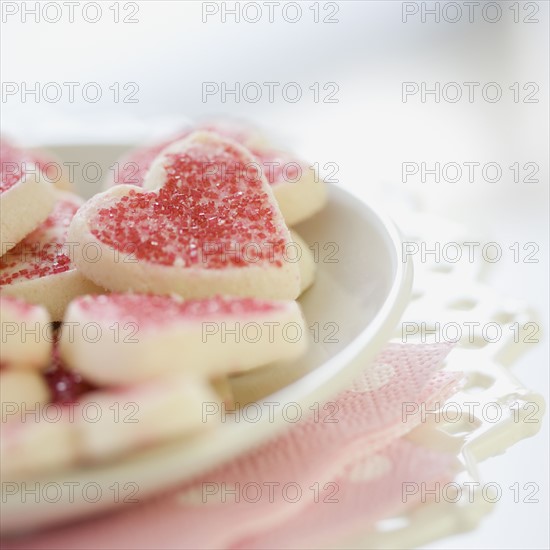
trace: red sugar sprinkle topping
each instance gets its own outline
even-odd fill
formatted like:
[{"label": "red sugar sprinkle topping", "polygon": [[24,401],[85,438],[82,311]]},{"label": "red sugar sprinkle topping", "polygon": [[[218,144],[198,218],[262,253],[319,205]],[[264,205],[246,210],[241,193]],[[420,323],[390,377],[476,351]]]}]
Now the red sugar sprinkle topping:
[{"label": "red sugar sprinkle topping", "polygon": [[240,168],[248,161],[233,146],[223,143],[202,143],[189,146],[185,152],[167,155],[165,166],[167,176],[164,185],[156,192],[137,192],[133,190],[127,195],[113,200],[93,216],[89,223],[92,234],[101,242],[120,251],[133,254],[138,259],[163,265],[187,267],[196,266],[209,269],[216,269],[230,266],[239,267],[267,262],[280,266],[286,242],[285,227],[278,225],[274,209],[257,173],[249,171],[245,174]]},{"label": "red sugar sprinkle topping", "polygon": [[81,310],[97,319],[120,321],[131,319],[137,322],[140,326],[151,325],[157,326],[177,320],[184,320],[200,322],[228,316],[239,317],[250,315],[264,314],[282,310],[285,304],[279,302],[243,297],[226,297],[218,296],[206,299],[184,300],[177,296],[142,294],[111,294],[107,295],[93,295],[77,298],[75,302]]},{"label": "red sugar sprinkle topping", "polygon": [[71,268],[71,261],[67,254],[70,250],[66,245],[66,240],[69,224],[80,205],[68,200],[60,200],[55,205],[53,210],[49,216],[42,224],[15,247],[10,250],[0,258],[0,285],[7,285],[13,283],[65,272]]}]

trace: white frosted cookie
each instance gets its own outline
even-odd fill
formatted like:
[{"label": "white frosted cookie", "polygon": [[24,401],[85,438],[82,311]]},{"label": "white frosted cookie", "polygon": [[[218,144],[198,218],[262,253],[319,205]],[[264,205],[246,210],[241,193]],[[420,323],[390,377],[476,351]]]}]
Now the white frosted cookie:
[{"label": "white frosted cookie", "polygon": [[68,367],[75,369],[87,380],[99,386],[123,384],[147,380],[169,373],[178,372],[197,377],[212,378],[225,374],[247,370],[278,360],[293,359],[300,356],[307,348],[307,336],[299,305],[293,301],[271,301],[246,298],[217,297],[209,299],[184,301],[179,296],[161,296],[134,294],[112,294],[78,298],[70,304],[63,324],[60,345],[61,357]]},{"label": "white frosted cookie", "polygon": [[47,217],[53,206],[55,198],[54,193],[55,189],[51,182],[47,179],[34,160],[22,161],[19,150],[1,138],[0,143],[0,255],[4,254],[31,232]]},{"label": "white frosted cookie", "polygon": [[203,421],[203,409],[206,404],[213,403],[219,404],[220,399],[206,382],[180,375],[172,375],[120,388],[92,392],[82,397],[78,405],[79,409],[88,411],[86,415],[82,414],[77,415],[76,432],[78,436],[78,454],[88,461],[98,461],[184,435],[189,435],[206,429],[209,425]]},{"label": "white frosted cookie", "polygon": [[299,266],[301,283],[300,294],[301,294],[311,286],[315,280],[316,266],[313,253],[306,243],[295,230],[291,230],[291,237],[297,248],[297,255],[299,252],[298,268]]},{"label": "white frosted cookie", "polygon": [[314,215],[324,207],[327,199],[326,187],[324,182],[319,177],[314,168],[292,154],[267,147],[251,146],[250,151],[260,165],[268,181],[272,187],[273,191],[286,222],[290,226],[295,225]]},{"label": "white frosted cookie", "polygon": [[33,409],[37,405],[46,404],[50,398],[50,393],[46,382],[43,376],[40,372],[32,371],[11,370],[5,369],[0,372],[0,400],[4,413],[10,404],[17,406],[25,404],[29,409]]},{"label": "white frosted cookie", "polygon": [[[206,132],[197,132],[169,147],[155,160],[148,173],[146,182],[151,191],[132,186],[120,185],[93,197],[77,213],[70,224],[68,241],[81,243],[75,250],[75,264],[82,274],[99,285],[113,291],[149,292],[159,294],[177,293],[186,298],[199,298],[222,294],[253,296],[258,298],[293,299],[299,294],[300,278],[298,266],[286,257],[290,235],[269,186],[261,174],[244,174],[238,167],[251,161],[250,154],[237,143]],[[96,251],[97,262],[88,261],[83,252],[92,246]]]},{"label": "white frosted cookie", "polygon": [[319,178],[314,169],[303,160],[288,152],[282,151],[270,144],[266,137],[251,125],[227,119],[217,119],[198,123],[184,131],[175,138],[135,150],[124,156],[118,163],[118,170],[113,171],[105,184],[106,188],[121,183],[147,187],[147,173],[156,157],[174,142],[183,139],[194,130],[205,130],[233,140],[248,148],[254,159],[250,165],[250,170],[259,167],[272,189],[286,223],[293,226],[320,211],[326,202],[326,185]]},{"label": "white frosted cookie", "polygon": [[0,326],[1,330],[0,365],[1,369],[20,370],[39,370],[47,366],[50,360],[52,345],[49,314],[43,307],[29,304],[21,300],[0,293]]},{"label": "white frosted cookie", "polygon": [[[3,294],[20,298],[30,303],[41,304],[47,308],[53,321],[61,321],[66,306],[74,297],[84,294],[97,293],[106,291],[87,279],[72,266],[71,257],[81,243],[67,241],[67,232],[71,219],[84,201],[72,193],[57,191],[55,204],[49,216],[17,245],[0,258],[0,287]],[[84,250],[85,254],[90,253],[89,259],[94,260],[94,251]]]}]

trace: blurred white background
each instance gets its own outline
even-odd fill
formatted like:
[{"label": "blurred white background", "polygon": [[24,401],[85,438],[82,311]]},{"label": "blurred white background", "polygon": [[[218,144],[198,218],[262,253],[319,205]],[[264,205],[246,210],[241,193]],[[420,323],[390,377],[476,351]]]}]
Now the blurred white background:
[{"label": "blurred white background", "polygon": [[[456,12],[440,1],[440,21],[422,11],[436,7],[435,2],[362,1],[300,2],[301,16],[294,24],[284,19],[296,18],[296,8],[280,2],[270,23],[268,5],[257,1],[262,16],[257,23],[250,22],[258,12],[249,7],[239,22],[223,9],[232,9],[234,3],[179,1],[120,2],[102,1],[97,22],[97,9],[77,4],[72,23],[65,7],[58,22],[56,6],[22,17],[24,10],[33,9],[37,3],[2,2],[1,64],[2,90],[2,131],[26,145],[81,143],[138,143],[173,129],[189,118],[218,113],[244,116],[273,131],[283,144],[316,163],[337,162],[339,184],[383,205],[399,223],[403,205],[416,205],[468,226],[477,242],[497,241],[506,254],[486,275],[493,286],[532,305],[544,330],[548,325],[548,132],[549,2],[497,2],[484,14],[479,2],[470,23],[467,5],[457,1],[463,16],[452,24]],[[519,504],[505,498],[476,531],[438,542],[433,548],[548,548],[548,430],[546,421],[540,434],[483,465],[481,476],[506,486],[534,481],[540,485],[539,504]],[[486,182],[478,171],[473,182],[421,181],[418,175],[402,182],[402,162],[433,163],[496,162],[504,169],[500,182]],[[402,101],[402,83],[480,82],[472,103],[465,96],[455,103],[429,96],[424,104],[419,93]],[[525,385],[540,390],[548,400],[548,340],[544,333],[540,342],[513,367]],[[227,83],[228,89],[254,81],[264,90],[263,98],[255,103],[218,94],[203,98],[203,82]],[[52,83],[77,82],[74,102],[70,102],[66,85],[60,101],[35,100],[32,94],[23,95],[20,90]],[[298,82],[304,95],[300,101],[290,104],[278,92],[270,103],[263,82]],[[508,247],[515,242],[538,244],[537,263],[515,263]],[[537,183],[513,182],[510,164],[532,162],[538,164]],[[315,102],[309,87],[319,82],[321,99],[334,88],[322,89],[330,81],[337,84],[336,103]],[[500,84],[503,98],[493,104],[483,99],[481,88],[490,81]],[[97,103],[83,100],[81,89],[89,82],[97,83],[104,95]],[[527,81],[537,84],[536,103],[523,103],[530,89],[522,90]],[[508,87],[519,82],[519,103]],[[135,89],[135,104],[121,101]],[[119,103],[114,102],[114,83],[120,86]],[[433,241],[438,240],[438,226],[433,226]],[[500,7],[500,21],[487,21],[495,18]]]}]

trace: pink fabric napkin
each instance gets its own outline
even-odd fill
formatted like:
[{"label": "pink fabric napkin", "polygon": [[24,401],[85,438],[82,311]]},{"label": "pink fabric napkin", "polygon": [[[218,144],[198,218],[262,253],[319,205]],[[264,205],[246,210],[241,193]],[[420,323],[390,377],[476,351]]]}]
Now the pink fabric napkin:
[{"label": "pink fabric napkin", "polygon": [[266,548],[282,548],[317,547],[337,541],[340,536],[368,529],[377,521],[415,503],[411,496],[403,502],[403,482],[419,483],[451,479],[456,463],[454,456],[425,448],[401,437],[420,423],[422,406],[429,410],[442,405],[458,388],[462,375],[438,370],[451,347],[447,345],[412,345],[390,344],[352,385],[315,414],[294,425],[280,436],[211,472],[140,505],[131,505],[122,512],[27,537],[4,541],[3,549],[101,549]]},{"label": "pink fabric napkin", "polygon": [[232,547],[242,549],[322,548],[328,544],[336,545],[343,540],[359,536],[366,536],[380,520],[395,516],[408,507],[418,505],[421,501],[424,487],[426,492],[435,488],[437,483],[443,486],[454,478],[457,468],[457,460],[455,455],[432,450],[411,442],[401,437],[379,452],[357,459],[333,482],[334,486],[315,502],[311,499],[311,504],[300,513],[286,521],[283,526],[278,526],[256,536],[246,537],[235,542]]}]

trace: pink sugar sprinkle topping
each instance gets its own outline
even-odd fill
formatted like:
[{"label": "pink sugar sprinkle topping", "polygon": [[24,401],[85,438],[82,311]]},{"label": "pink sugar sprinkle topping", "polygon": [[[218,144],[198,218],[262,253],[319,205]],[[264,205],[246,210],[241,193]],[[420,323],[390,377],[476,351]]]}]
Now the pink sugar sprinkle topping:
[{"label": "pink sugar sprinkle topping", "polygon": [[285,305],[281,302],[242,297],[226,297],[218,296],[206,299],[184,300],[176,296],[163,296],[147,294],[111,294],[107,295],[93,295],[77,298],[74,302],[80,309],[96,319],[119,321],[130,318],[136,321],[140,326],[151,325],[157,326],[177,320],[183,320],[199,322],[230,316],[239,318],[243,316],[264,314],[282,310]]},{"label": "pink sugar sprinkle topping", "polygon": [[72,218],[79,207],[78,203],[68,200],[60,200],[55,205],[53,210],[47,219],[35,230],[16,246],[10,250],[0,258],[0,285],[5,285],[55,274],[62,273],[70,269],[71,263],[68,253],[71,249],[65,244],[69,225]]},{"label": "pink sugar sprinkle topping", "polygon": [[257,173],[240,169],[248,160],[232,145],[223,142],[209,143],[191,144],[184,152],[167,154],[164,166],[167,175],[164,185],[156,192],[137,192],[133,190],[120,199],[115,199],[96,212],[89,223],[92,234],[101,242],[117,250],[133,254],[137,259],[170,266],[175,264],[182,267],[196,266],[208,269],[219,269],[225,267],[240,267],[267,262],[280,267],[286,242],[284,227],[278,224],[277,215]]}]

